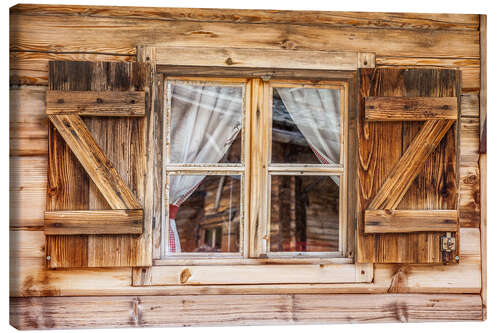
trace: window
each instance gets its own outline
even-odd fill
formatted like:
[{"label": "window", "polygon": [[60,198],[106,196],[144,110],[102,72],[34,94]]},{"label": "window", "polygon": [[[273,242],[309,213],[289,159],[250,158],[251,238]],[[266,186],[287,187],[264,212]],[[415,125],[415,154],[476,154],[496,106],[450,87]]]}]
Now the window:
[{"label": "window", "polygon": [[164,195],[161,240],[161,257],[164,263],[175,263],[175,259],[191,259],[196,260],[265,258],[271,260],[309,258],[346,258],[347,239],[345,154],[346,132],[347,83],[339,81],[269,80],[253,79],[165,77],[164,86],[165,113],[163,119],[164,138],[163,149],[163,191]]}]

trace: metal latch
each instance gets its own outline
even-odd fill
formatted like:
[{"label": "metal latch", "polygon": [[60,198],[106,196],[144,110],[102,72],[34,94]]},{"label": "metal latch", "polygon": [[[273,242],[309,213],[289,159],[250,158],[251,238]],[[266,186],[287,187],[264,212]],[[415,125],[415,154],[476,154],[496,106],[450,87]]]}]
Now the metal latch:
[{"label": "metal latch", "polygon": [[451,232],[447,232],[446,235],[441,237],[441,251],[447,252],[451,252],[456,250],[456,238],[451,236]]}]

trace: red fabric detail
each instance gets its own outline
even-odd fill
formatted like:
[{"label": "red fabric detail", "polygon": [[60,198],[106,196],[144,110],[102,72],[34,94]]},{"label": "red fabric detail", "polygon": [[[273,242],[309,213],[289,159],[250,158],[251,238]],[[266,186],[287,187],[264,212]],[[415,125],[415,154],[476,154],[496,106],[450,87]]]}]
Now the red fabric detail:
[{"label": "red fabric detail", "polygon": [[172,219],[176,219],[177,211],[178,213],[179,206],[171,204],[169,206],[169,218]]},{"label": "red fabric detail", "polygon": [[296,244],[296,251],[300,252],[304,252],[306,251],[307,243],[306,241],[297,241]]},{"label": "red fabric detail", "polygon": [[169,232],[169,251],[170,253],[174,253],[178,251],[176,251],[175,236],[173,231],[170,227]]}]

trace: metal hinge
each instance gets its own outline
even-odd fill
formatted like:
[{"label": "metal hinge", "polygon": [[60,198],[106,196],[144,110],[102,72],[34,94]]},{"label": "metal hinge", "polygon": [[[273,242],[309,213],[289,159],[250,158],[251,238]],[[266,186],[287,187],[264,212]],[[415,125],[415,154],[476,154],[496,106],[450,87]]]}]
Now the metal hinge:
[{"label": "metal hinge", "polygon": [[456,250],[456,238],[451,236],[451,232],[447,232],[446,235],[441,237],[441,251],[446,252],[451,252]]}]

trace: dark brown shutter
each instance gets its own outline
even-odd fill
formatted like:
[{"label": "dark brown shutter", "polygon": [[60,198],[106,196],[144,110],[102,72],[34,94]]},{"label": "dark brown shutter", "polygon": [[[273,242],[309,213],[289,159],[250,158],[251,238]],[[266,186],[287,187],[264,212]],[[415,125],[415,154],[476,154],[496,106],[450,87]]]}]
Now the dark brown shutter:
[{"label": "dark brown shutter", "polygon": [[358,170],[359,181],[358,194],[357,261],[363,263],[445,263],[458,261],[458,243],[459,227],[457,210],[458,192],[458,152],[457,123],[459,119],[460,71],[446,69],[421,69],[378,68],[374,69],[359,69],[359,95],[358,128],[359,151]]},{"label": "dark brown shutter", "polygon": [[151,266],[151,218],[145,218],[145,198],[146,188],[148,117],[150,112],[149,91],[151,69],[149,65],[136,63],[83,62],[56,61],[49,63],[49,89],[47,93],[47,112],[49,119],[49,158],[45,229],[48,266],[52,268],[69,267],[96,267]]}]

